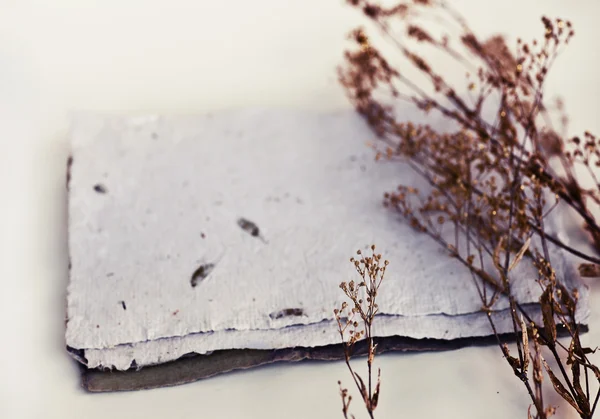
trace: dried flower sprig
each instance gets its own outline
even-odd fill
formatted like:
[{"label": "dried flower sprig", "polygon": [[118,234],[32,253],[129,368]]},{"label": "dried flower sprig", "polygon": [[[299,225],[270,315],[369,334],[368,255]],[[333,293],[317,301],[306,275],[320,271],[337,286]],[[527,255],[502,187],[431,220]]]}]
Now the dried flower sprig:
[{"label": "dried flower sprig", "polygon": [[[513,54],[502,37],[498,36],[482,41],[473,33],[464,20],[444,1],[415,1],[386,8],[374,2],[363,0],[347,0],[359,9],[395,44],[406,61],[426,77],[435,93],[431,95],[392,65],[371,43],[363,29],[357,29],[350,34],[358,48],[346,53],[347,64],[340,72],[340,80],[356,108],[367,120],[386,145],[381,154],[390,158],[409,158],[417,168],[438,176],[431,179],[437,183],[455,183],[457,176],[466,174],[465,165],[477,169],[461,180],[478,192],[480,179],[493,165],[497,181],[503,180],[509,192],[519,192],[521,178],[535,176],[543,189],[552,191],[552,195],[573,209],[581,218],[594,243],[600,248],[600,228],[590,209],[590,203],[600,203],[598,189],[584,189],[575,177],[575,166],[582,165],[592,173],[599,163],[598,140],[587,132],[585,142],[576,137],[567,141],[557,133],[551,123],[550,108],[544,101],[543,88],[549,71],[563,47],[568,44],[574,34],[571,23],[563,20],[543,18],[544,38],[542,42],[518,42],[517,53]],[[407,40],[441,51],[467,71],[466,93],[464,97],[420,55],[391,34],[392,21],[399,19],[405,23]],[[399,123],[394,113],[394,104],[378,99],[382,91],[394,99],[407,101],[425,112],[437,111],[462,128],[456,133],[441,133],[426,125],[416,126],[410,123]],[[423,16],[432,10],[443,12],[461,27],[458,48],[452,45],[448,36],[437,40],[412,19]],[[593,263],[600,264],[600,258],[573,248],[547,232],[548,240]],[[497,110],[488,121],[484,114],[491,101],[498,101]],[[551,160],[557,160],[561,170],[552,170]]]},{"label": "dried flower sprig", "polygon": [[[542,18],[544,36],[542,42],[525,43],[519,40],[514,54],[500,35],[480,41],[462,17],[445,2],[433,0],[415,0],[387,8],[369,0],[347,0],[351,5],[361,10],[399,50],[401,56],[428,80],[434,93],[429,93],[388,62],[360,28],[352,32],[351,37],[357,47],[346,53],[346,66],[340,70],[340,79],[351,101],[381,139],[382,146],[378,156],[407,164],[429,184],[429,189],[421,191],[404,185],[385,195],[384,204],[404,217],[416,230],[429,236],[469,269],[492,331],[510,367],[523,383],[532,401],[529,417],[547,418],[555,413],[555,407],[545,405],[543,396],[544,370],[553,388],[583,418],[591,418],[595,413],[600,394],[590,395],[590,381],[594,376],[600,384],[600,371],[587,357],[593,350],[582,346],[576,315],[579,290],[567,288],[552,267],[552,246],[557,246],[592,263],[582,268],[585,273],[598,272],[599,258],[569,245],[553,234],[547,217],[559,204],[570,208],[579,215],[596,248],[600,251],[600,229],[590,209],[591,204],[600,205],[599,192],[600,186],[594,174],[595,167],[600,167],[600,142],[587,132],[583,141],[576,137],[568,141],[553,128],[549,105],[545,103],[543,91],[547,75],[555,59],[574,34],[570,21]],[[511,271],[524,260],[537,268],[540,291],[541,321],[535,322],[514,297]],[[468,72],[464,96],[409,45],[410,41],[442,52]],[[395,100],[407,101],[426,113],[436,111],[459,127],[456,132],[439,132],[430,126],[399,122],[395,113]],[[501,298],[508,300],[518,356],[512,356],[507,346],[501,343],[494,319],[494,307]],[[432,14],[453,22],[460,28],[457,45],[447,36],[437,39],[416,23],[416,18]],[[574,171],[577,165],[587,168],[596,184],[591,190],[583,188]],[[392,35],[391,26],[399,23],[405,26],[405,40]],[[557,338],[559,326],[571,340],[567,347]],[[556,373],[545,360],[543,350],[558,364]],[[388,92],[392,102],[382,100],[381,92]],[[565,131],[567,120],[563,112],[561,122]],[[485,116],[494,105],[491,118]],[[562,113],[562,104],[558,103],[557,110]]]},{"label": "dried flower sprig", "polygon": [[[376,345],[373,339],[372,328],[375,317],[379,310],[376,299],[389,262],[382,259],[382,255],[375,253],[375,245],[371,245],[371,256],[363,256],[361,250],[356,251],[359,259],[351,258],[350,260],[360,277],[359,281],[341,282],[340,287],[350,302],[343,302],[341,307],[334,309],[334,313],[343,345],[346,365],[361,396],[370,417],[374,418],[374,412],[378,404],[380,391],[380,369],[378,371],[376,384],[374,383],[373,370],[373,365],[376,352]],[[366,340],[368,345],[367,358],[367,382],[353,369],[350,361],[356,343],[362,339]],[[348,418],[348,408],[352,398],[346,389],[338,382],[343,405],[344,418]]]}]

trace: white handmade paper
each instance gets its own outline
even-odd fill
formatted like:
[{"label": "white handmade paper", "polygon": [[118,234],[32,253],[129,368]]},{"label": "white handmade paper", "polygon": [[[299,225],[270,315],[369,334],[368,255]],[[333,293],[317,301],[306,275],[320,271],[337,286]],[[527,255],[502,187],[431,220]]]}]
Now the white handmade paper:
[{"label": "white handmade paper", "polygon": [[[84,351],[89,367],[129,368],[134,359],[139,366],[169,361],[191,352],[204,353],[221,349],[306,347],[339,343],[332,310],[344,300],[338,283],[357,278],[348,260],[355,250],[375,242],[390,264],[378,301],[382,315],[377,324],[377,335],[448,339],[491,334],[486,318],[480,314],[481,303],[467,270],[425,235],[420,235],[382,206],[383,193],[395,189],[398,184],[414,185],[421,182],[410,169],[397,163],[375,162],[373,150],[365,144],[374,137],[363,121],[353,112],[329,114],[275,110],[247,110],[201,116],[129,117],[83,114],[74,118],[71,136],[73,157],[69,198],[69,246],[72,267],[68,298],[67,346]],[[513,271],[513,289],[521,305],[538,301],[540,289],[533,279],[537,272],[524,262]],[[560,252],[553,250],[553,262],[560,276],[574,282],[576,276]],[[250,221],[260,229],[256,235],[240,227],[240,218]],[[191,279],[200,266],[214,266],[207,274]],[[502,299],[495,308],[501,311],[508,307]],[[501,324],[508,315],[501,312],[497,315]],[[509,321],[499,331],[510,331]]]}]

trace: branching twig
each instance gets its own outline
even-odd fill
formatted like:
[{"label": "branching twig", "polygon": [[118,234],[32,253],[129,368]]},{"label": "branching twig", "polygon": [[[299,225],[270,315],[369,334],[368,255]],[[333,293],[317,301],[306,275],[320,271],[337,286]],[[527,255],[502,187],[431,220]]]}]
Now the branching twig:
[{"label": "branching twig", "polygon": [[[388,261],[382,261],[382,255],[375,253],[375,245],[371,246],[372,256],[363,256],[361,250],[356,252],[360,259],[351,258],[351,262],[354,266],[361,279],[358,283],[354,281],[343,282],[339,285],[350,302],[343,302],[341,307],[334,310],[335,317],[337,321],[339,333],[344,346],[345,363],[362,398],[370,418],[374,418],[374,412],[378,404],[380,391],[380,371],[378,371],[376,383],[373,387],[373,364],[376,351],[376,345],[373,339],[372,328],[375,317],[378,312],[378,306],[376,302],[377,294],[385,275]],[[356,342],[365,338],[368,345],[367,360],[367,383],[353,368],[350,361]],[[341,388],[344,415],[347,419],[349,404],[352,397],[347,395],[347,389]]]}]

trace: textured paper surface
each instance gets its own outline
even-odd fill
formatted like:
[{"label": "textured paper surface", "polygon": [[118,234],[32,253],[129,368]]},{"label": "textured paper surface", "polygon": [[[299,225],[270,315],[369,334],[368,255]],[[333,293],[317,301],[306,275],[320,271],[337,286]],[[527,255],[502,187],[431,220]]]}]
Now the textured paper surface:
[{"label": "textured paper surface", "polygon": [[[378,301],[382,315],[378,323],[377,335],[448,339],[490,335],[488,321],[478,312],[481,304],[466,269],[439,249],[430,239],[415,232],[382,207],[382,194],[402,183],[414,185],[419,182],[411,170],[398,164],[375,162],[373,151],[365,145],[373,136],[361,119],[353,113],[321,114],[293,111],[251,110],[192,117],[132,117],[77,115],[72,126],[72,158],[69,203],[69,237],[71,273],[68,300],[67,346],[84,351],[89,367],[126,368],[170,361],[186,353],[242,348],[270,349],[338,343],[332,309],[343,301],[338,282],[357,278],[348,260],[354,250],[375,242],[391,264]],[[535,303],[540,295],[532,267],[522,262],[512,273],[515,293],[522,304]],[[561,253],[554,251],[553,259],[559,275],[573,281],[573,272]],[[191,277],[201,264],[215,264],[209,275],[192,288]],[[256,238],[238,226],[240,216],[257,224],[261,235]],[[302,315],[277,316],[285,309],[302,309]],[[505,310],[508,302],[500,300],[496,309]]]}]

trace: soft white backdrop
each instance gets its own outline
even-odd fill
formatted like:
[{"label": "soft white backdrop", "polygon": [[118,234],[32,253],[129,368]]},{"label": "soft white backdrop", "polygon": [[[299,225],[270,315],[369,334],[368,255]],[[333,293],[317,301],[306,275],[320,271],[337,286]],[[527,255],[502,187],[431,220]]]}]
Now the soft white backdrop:
[{"label": "soft white backdrop", "polygon": [[[44,0],[0,0],[0,293],[0,418],[198,418],[202,417],[319,418],[341,417],[336,380],[350,381],[342,363],[307,363],[275,366],[231,374],[185,386],[143,392],[88,395],[79,388],[78,368],[65,353],[63,337],[67,274],[64,173],[68,149],[65,135],[70,110],[85,110],[187,113],[253,105],[319,109],[348,108],[342,89],[337,85],[335,67],[340,63],[347,30],[364,19],[340,0]],[[528,399],[495,346],[440,353],[386,355],[379,358],[384,380],[378,417],[422,417],[499,418],[526,417]],[[551,74],[549,93],[560,93],[566,101],[573,135],[587,129],[600,133],[599,105],[598,52],[600,2],[596,0],[456,0],[452,2],[481,34],[499,32],[529,38],[540,33],[539,15],[560,16],[572,20],[578,34]],[[592,346],[600,342],[600,330],[593,326],[586,338]],[[600,322],[600,310],[593,307],[592,321]],[[355,414],[365,417],[359,402],[355,403]],[[600,296],[600,286],[596,285],[592,298]],[[563,407],[558,415],[567,417]]]}]

